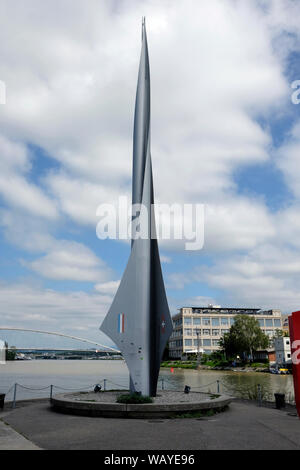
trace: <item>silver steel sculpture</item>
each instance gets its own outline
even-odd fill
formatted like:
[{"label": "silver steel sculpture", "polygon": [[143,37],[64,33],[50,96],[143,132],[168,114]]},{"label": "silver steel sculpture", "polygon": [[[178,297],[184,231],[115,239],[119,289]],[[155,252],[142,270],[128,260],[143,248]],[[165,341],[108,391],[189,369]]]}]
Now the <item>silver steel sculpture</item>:
[{"label": "silver steel sculpture", "polygon": [[[133,164],[132,201],[133,207],[140,208],[133,222],[131,253],[126,269],[110,309],[101,325],[100,330],[110,337],[121,351],[129,369],[130,379],[130,391],[155,397],[161,360],[168,340],[173,328],[164,286],[155,227],[153,184],[150,145],[150,76],[148,50],[145,22],[143,17],[142,26],[142,46],[136,95],[133,142]],[[140,223],[142,211],[148,228],[147,236],[139,236],[141,231]]]}]

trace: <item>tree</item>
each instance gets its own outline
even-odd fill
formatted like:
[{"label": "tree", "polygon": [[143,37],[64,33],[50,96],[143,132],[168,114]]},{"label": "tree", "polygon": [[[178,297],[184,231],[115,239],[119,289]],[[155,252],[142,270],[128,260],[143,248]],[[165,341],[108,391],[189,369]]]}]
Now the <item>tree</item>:
[{"label": "tree", "polygon": [[283,330],[277,329],[276,329],[274,337],[275,338],[285,337],[289,337],[289,332]]},{"label": "tree", "polygon": [[8,349],[7,343],[6,345],[6,361],[14,361],[16,357],[16,349],[13,345],[12,347]]},{"label": "tree", "polygon": [[225,333],[222,337],[219,342],[219,345],[227,360],[232,359],[238,354],[236,343],[234,336],[229,333]]},{"label": "tree", "polygon": [[219,344],[227,356],[239,355],[244,356],[250,356],[250,360],[253,361],[253,351],[260,349],[266,349],[270,343],[269,338],[261,330],[258,320],[251,316],[245,315],[237,315],[229,333],[225,334]]}]

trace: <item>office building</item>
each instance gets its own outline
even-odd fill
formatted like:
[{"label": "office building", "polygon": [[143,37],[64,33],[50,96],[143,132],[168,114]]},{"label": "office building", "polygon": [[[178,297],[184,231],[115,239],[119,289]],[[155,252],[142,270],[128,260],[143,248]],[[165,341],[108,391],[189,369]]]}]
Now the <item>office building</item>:
[{"label": "office building", "polygon": [[222,336],[229,331],[234,322],[236,315],[250,315],[257,319],[263,332],[271,338],[275,335],[276,330],[282,330],[282,316],[280,310],[269,310],[265,311],[255,308],[224,308],[220,306],[210,305],[206,307],[182,307],[176,315],[172,317],[173,323],[173,332],[170,338],[169,345],[169,356],[172,358],[180,358],[184,355],[198,352],[198,348],[203,353],[209,354],[220,349],[219,342]]}]

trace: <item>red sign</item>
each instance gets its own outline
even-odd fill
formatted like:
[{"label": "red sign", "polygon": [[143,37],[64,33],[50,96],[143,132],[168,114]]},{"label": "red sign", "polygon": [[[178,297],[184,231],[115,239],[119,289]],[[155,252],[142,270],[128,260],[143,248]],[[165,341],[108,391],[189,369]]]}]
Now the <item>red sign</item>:
[{"label": "red sign", "polygon": [[289,323],[291,344],[291,348],[293,369],[293,374],[295,394],[295,398],[297,410],[300,419],[300,311],[296,311],[298,312],[293,312],[289,319]]}]

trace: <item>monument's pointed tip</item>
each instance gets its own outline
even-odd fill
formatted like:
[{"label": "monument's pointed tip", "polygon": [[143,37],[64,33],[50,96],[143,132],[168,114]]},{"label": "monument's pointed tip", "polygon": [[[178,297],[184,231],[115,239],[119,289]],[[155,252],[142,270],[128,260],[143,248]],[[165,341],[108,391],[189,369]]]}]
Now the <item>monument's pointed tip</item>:
[{"label": "monument's pointed tip", "polygon": [[143,39],[146,32],[146,19],[144,15],[142,18],[142,39]]}]

